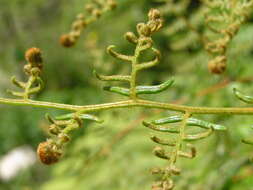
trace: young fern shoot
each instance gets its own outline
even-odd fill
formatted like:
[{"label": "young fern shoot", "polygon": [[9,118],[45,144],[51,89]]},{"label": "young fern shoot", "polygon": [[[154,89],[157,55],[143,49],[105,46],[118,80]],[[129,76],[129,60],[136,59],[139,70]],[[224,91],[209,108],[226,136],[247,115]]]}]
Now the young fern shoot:
[{"label": "young fern shoot", "polygon": [[[181,115],[171,116],[164,118],[159,119],[148,122],[144,121],[142,125],[155,131],[172,134],[177,138],[174,140],[168,140],[162,139],[154,135],[150,139],[161,146],[154,148],[154,152],[155,156],[163,159],[168,160],[169,164],[164,168],[156,168],[152,169],[152,174],[161,175],[161,180],[153,184],[153,189],[170,190],[174,188],[174,183],[171,177],[175,175],[180,175],[180,169],[175,165],[179,157],[187,158],[192,160],[196,155],[196,148],[189,142],[200,140],[209,137],[216,130],[223,131],[227,128],[224,126],[211,123],[191,117],[191,115],[189,112],[185,112],[182,117]],[[193,126],[198,127],[203,129],[203,132],[195,134],[187,134],[187,126]],[[171,124],[174,123],[179,123],[179,127],[174,127],[166,125]],[[170,147],[170,152],[166,151],[163,147]],[[190,152],[187,152],[183,149],[190,149]]]},{"label": "young fern shoot", "polygon": [[207,51],[212,57],[208,64],[209,71],[215,74],[222,74],[226,70],[227,60],[227,50],[230,43],[235,36],[238,32],[242,24],[245,22],[252,11],[253,5],[253,0],[213,0],[202,0],[209,8],[206,14],[206,20],[205,18],[206,25],[210,31],[214,34],[214,37],[207,40],[205,47]]},{"label": "young fern shoot", "polygon": [[[95,76],[100,80],[109,82],[114,81],[125,82],[129,84],[129,88],[125,88],[117,86],[105,86],[104,90],[128,97],[128,100],[116,102],[93,105],[72,105],[32,100],[30,99],[31,95],[40,91],[43,87],[43,83],[40,77],[42,65],[41,51],[37,48],[31,48],[26,53],[26,59],[28,63],[24,68],[26,74],[29,78],[27,82],[18,81],[14,76],[12,83],[23,90],[23,92],[9,91],[13,95],[20,98],[16,99],[0,98],[0,104],[6,104],[38,107],[43,108],[53,108],[67,111],[70,113],[54,117],[46,115],[46,119],[50,122],[49,129],[50,136],[46,141],[39,144],[37,153],[42,163],[49,165],[58,162],[63,154],[65,145],[70,139],[70,135],[72,131],[82,128],[87,120],[99,123],[104,121],[95,116],[90,114],[92,112],[120,108],[131,108],[135,107],[154,108],[165,110],[171,110],[180,114],[150,121],[143,121],[143,125],[152,130],[174,135],[173,140],[167,139],[163,139],[154,134],[150,139],[160,146],[154,148],[154,155],[169,162],[165,168],[154,168],[151,173],[160,175],[160,179],[152,185],[152,190],[171,190],[175,187],[174,176],[179,175],[181,171],[177,165],[177,159],[182,158],[193,159],[196,155],[196,149],[190,142],[204,139],[210,136],[216,131],[225,131],[226,127],[195,118],[196,114],[242,114],[253,115],[253,108],[217,107],[216,108],[187,106],[146,100],[140,98],[139,95],[144,94],[154,94],[159,93],[169,88],[173,83],[173,79],[170,79],[161,84],[152,86],[144,86],[138,85],[137,78],[140,71],[150,68],[158,64],[161,58],[161,54],[153,45],[152,35],[160,29],[163,23],[160,12],[156,9],[151,9],[148,14],[148,22],[137,24],[137,35],[132,32],[126,32],[125,37],[130,43],[135,44],[134,55],[126,55],[119,53],[114,50],[114,46],[109,46],[107,50],[109,54],[117,59],[130,63],[132,72],[128,75],[118,75],[106,76],[98,74],[94,71]],[[154,57],[151,61],[143,62],[141,60],[142,53],[147,50],[154,52]],[[253,103],[253,98],[245,95],[236,90],[234,92],[237,97],[247,103]],[[189,134],[188,127],[197,127],[201,129],[201,132],[194,134]],[[253,140],[242,140],[248,144],[253,144]],[[176,127],[169,125],[178,124]]]},{"label": "young fern shoot", "polygon": [[30,49],[26,51],[25,56],[27,62],[28,62],[24,67],[24,71],[28,78],[27,82],[18,81],[14,75],[11,79],[11,81],[14,85],[23,90],[23,92],[18,92],[11,90],[7,90],[7,92],[14,96],[20,97],[24,99],[29,99],[33,93],[34,94],[35,94],[39,92],[43,89],[44,85],[43,81],[40,77],[42,70],[43,67],[42,62],[41,50],[37,48],[30,48]]},{"label": "young fern shoot", "polygon": [[[127,32],[124,38],[135,45],[134,55],[126,55],[119,53],[114,50],[115,46],[112,45],[107,48],[107,52],[112,56],[122,61],[129,62],[131,65],[131,75],[123,75],[105,76],[97,74],[95,70],[94,72],[95,76],[100,80],[105,81],[118,81],[125,82],[129,83],[129,88],[125,88],[113,86],[108,86],[104,87],[104,90],[126,96],[133,100],[137,100],[139,94],[153,94],[158,93],[165,90],[170,87],[173,83],[173,79],[170,79],[159,85],[149,86],[137,86],[137,76],[139,71],[150,68],[158,64],[160,60],[161,55],[159,51],[155,48],[153,46],[152,34],[158,31],[162,26],[162,20],[161,15],[159,11],[155,9],[151,9],[148,15],[149,19],[147,23],[141,23],[137,24],[137,28],[138,36],[137,36],[132,32]],[[141,53],[147,50],[152,50],[156,56],[153,60],[146,62],[140,62]]]},{"label": "young fern shoot", "polygon": [[114,0],[90,0],[92,1],[85,6],[86,14],[81,13],[76,16],[76,18],[71,27],[71,31],[67,34],[63,34],[60,38],[60,44],[65,47],[68,48],[74,46],[81,35],[82,31],[90,24],[96,21],[97,20],[105,13],[116,8],[117,4]]}]

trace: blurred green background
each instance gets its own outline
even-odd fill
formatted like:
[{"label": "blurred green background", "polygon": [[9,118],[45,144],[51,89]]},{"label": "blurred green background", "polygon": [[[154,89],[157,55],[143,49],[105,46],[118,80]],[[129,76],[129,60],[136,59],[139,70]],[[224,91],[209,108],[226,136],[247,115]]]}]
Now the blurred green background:
[{"label": "blurred green background", "polygon": [[[165,24],[164,28],[154,36],[155,45],[161,52],[163,57],[161,63],[154,68],[141,73],[138,80],[143,84],[157,84],[172,76],[176,79],[174,86],[162,94],[145,97],[149,99],[188,105],[229,107],[233,106],[245,106],[232,95],[232,87],[238,87],[249,94],[253,94],[252,76],[253,70],[253,15],[242,27],[238,34],[229,46],[228,57],[228,70],[222,76],[215,76],[209,73],[207,69],[208,56],[197,37],[186,28],[177,32],[173,31],[181,21],[176,17],[164,3],[150,0],[118,0],[118,6],[116,10],[106,13],[96,22],[89,25],[82,35],[75,47],[68,49],[61,47],[58,42],[59,36],[69,31],[72,22],[76,15],[84,10],[84,6],[89,0],[0,0],[0,92],[2,97],[7,97],[6,88],[12,88],[9,78],[14,75],[21,79],[25,79],[22,69],[24,62],[24,51],[31,47],[39,47],[43,50],[44,65],[43,78],[46,83],[46,89],[35,98],[39,100],[82,105],[116,101],[123,99],[102,90],[104,83],[97,80],[92,74],[93,69],[105,74],[127,73],[130,65],[119,63],[106,54],[105,50],[108,45],[115,44],[120,52],[131,53],[134,47],[123,39],[124,32],[135,31],[135,23],[147,21],[146,14],[151,7],[159,8],[164,12]],[[153,144],[149,137],[152,132],[141,125],[141,120],[157,118],[174,113],[170,112],[163,113],[158,110],[128,109],[104,111],[97,114],[106,121],[100,125],[92,123],[85,124],[84,128],[75,132],[71,141],[66,148],[66,152],[61,162],[51,166],[45,166],[37,161],[32,167],[18,172],[17,176],[8,181],[0,180],[0,190],[92,190],[132,190],[149,189],[155,178],[149,171],[153,166],[165,166],[166,162],[155,157],[152,153]],[[253,190],[253,165],[246,161],[252,154],[253,148],[240,142],[243,137],[252,137],[253,130],[249,128],[253,125],[252,116],[219,116],[209,115],[200,117],[216,123],[222,124],[228,127],[228,132],[217,132],[212,136],[195,144],[198,149],[198,157],[192,160],[181,159],[178,164],[183,171],[181,176],[176,179],[176,190]],[[49,125],[44,118],[45,112],[54,115],[65,113],[57,110],[38,109],[26,107],[1,106],[0,123],[0,159],[10,151],[17,147],[25,145],[31,146],[35,152],[38,144],[47,138],[46,129]],[[204,30],[203,21],[204,17],[200,10],[200,2],[192,0],[190,5],[185,11],[187,18],[201,30]],[[101,150],[103,154],[97,157]]]}]

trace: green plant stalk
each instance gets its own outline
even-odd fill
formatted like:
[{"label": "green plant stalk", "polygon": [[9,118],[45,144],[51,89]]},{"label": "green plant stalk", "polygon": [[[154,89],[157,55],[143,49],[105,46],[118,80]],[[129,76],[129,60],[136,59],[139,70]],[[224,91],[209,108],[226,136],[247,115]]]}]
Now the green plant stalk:
[{"label": "green plant stalk", "polygon": [[139,107],[154,108],[168,110],[175,111],[183,113],[187,112],[193,114],[218,114],[241,115],[253,115],[253,107],[247,107],[243,108],[239,107],[212,107],[214,108],[206,107],[197,107],[181,105],[174,104],[164,103],[153,101],[138,99],[134,100],[120,101],[112,103],[108,103],[91,105],[75,105],[56,103],[51,102],[39,101],[27,99],[14,99],[0,98],[0,104],[14,105],[21,106],[26,106],[42,108],[52,108],[61,110],[72,111],[74,112],[77,111],[81,113],[93,112],[97,111],[121,108]]},{"label": "green plant stalk", "polygon": [[135,101],[137,99],[136,90],[136,78],[138,70],[137,67],[138,63],[138,59],[140,55],[140,41],[138,41],[135,51],[134,56],[132,62],[132,66],[130,85],[130,98]]},{"label": "green plant stalk", "polygon": [[191,115],[187,112],[186,112],[183,117],[183,119],[181,123],[179,131],[180,131],[180,133],[177,140],[176,144],[175,151],[173,151],[173,156],[171,160],[170,161],[170,165],[172,168],[172,164],[173,166],[176,162],[178,157],[178,152],[180,151],[182,144],[182,142],[185,136],[185,129],[187,124],[187,120],[190,116]]},{"label": "green plant stalk", "polygon": [[33,75],[31,76],[30,76],[26,85],[25,90],[24,97],[22,98],[26,99],[29,99],[29,92],[31,87],[36,79]]}]

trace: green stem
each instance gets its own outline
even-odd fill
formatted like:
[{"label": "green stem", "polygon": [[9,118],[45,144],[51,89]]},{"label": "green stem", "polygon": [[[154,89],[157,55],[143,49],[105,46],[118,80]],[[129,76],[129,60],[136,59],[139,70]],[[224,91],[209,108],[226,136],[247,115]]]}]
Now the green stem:
[{"label": "green stem", "polygon": [[24,97],[23,98],[27,100],[28,98],[29,100],[29,91],[35,80],[35,77],[34,76],[30,76],[27,83],[26,84],[25,88]]},{"label": "green stem", "polygon": [[138,70],[137,67],[138,63],[138,59],[140,55],[140,40],[139,40],[135,50],[134,57],[132,61],[132,69],[131,73],[130,88],[130,97],[132,100],[136,100],[137,99],[136,90],[136,78]]},{"label": "green stem", "polygon": [[173,156],[170,161],[170,165],[172,168],[172,164],[173,166],[176,162],[178,157],[178,152],[180,151],[182,144],[183,138],[184,140],[185,132],[185,128],[187,124],[187,121],[190,116],[190,113],[186,112],[183,116],[183,118],[182,122],[180,126],[180,133],[177,140],[175,149],[173,153]]},{"label": "green stem", "polygon": [[188,106],[173,104],[157,102],[153,101],[143,100],[137,99],[139,100],[133,100],[121,101],[112,103],[108,103],[92,105],[83,105],[85,106],[77,105],[73,105],[57,103],[41,101],[18,99],[14,99],[0,98],[0,104],[4,104],[22,106],[27,106],[43,108],[52,108],[62,110],[71,111],[75,112],[76,111],[80,111],[81,113],[98,111],[112,109],[121,108],[140,107],[153,108],[176,111],[184,113],[188,112],[192,114],[218,114],[249,115],[253,115],[253,107],[244,107],[246,108],[234,107],[227,108],[223,107],[212,107],[214,108],[206,107],[196,107]]}]

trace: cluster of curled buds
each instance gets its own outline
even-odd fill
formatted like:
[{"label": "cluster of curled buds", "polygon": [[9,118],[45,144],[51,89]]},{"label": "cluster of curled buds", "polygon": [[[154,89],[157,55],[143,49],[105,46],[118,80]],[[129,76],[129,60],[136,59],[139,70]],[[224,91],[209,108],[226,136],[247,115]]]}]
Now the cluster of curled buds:
[{"label": "cluster of curled buds", "polygon": [[113,0],[101,0],[103,1],[97,0],[93,0],[85,6],[85,8],[86,14],[81,13],[77,15],[75,20],[72,24],[70,33],[64,34],[60,37],[60,44],[65,47],[71,47],[76,44],[77,41],[81,35],[82,31],[86,28],[87,25],[95,21],[99,18],[100,18],[102,14],[110,10],[113,10],[117,5],[115,1]]},{"label": "cluster of curled buds", "polygon": [[227,57],[223,55],[219,55],[221,56],[218,56],[214,58],[208,62],[208,69],[211,73],[216,74],[220,74],[224,73],[224,70],[225,72],[227,66],[226,61],[227,63]]},{"label": "cluster of curled buds", "polygon": [[[163,176],[159,181],[154,182],[152,186],[152,190],[172,190],[174,187],[174,183],[172,179],[170,178],[174,175],[180,175],[181,171],[180,169],[176,168],[176,166],[175,165],[171,165],[165,168],[153,168],[151,171],[152,175],[156,175]],[[165,151],[165,149],[159,146],[156,146],[153,151],[154,155],[158,157],[159,158],[170,161],[171,159],[171,153]],[[167,144],[166,144],[164,140],[158,139],[158,137],[154,136],[150,139],[154,138],[152,139],[155,141],[159,141],[159,142],[163,141],[164,144],[162,145],[165,145],[170,146]],[[174,146],[177,144],[175,143],[173,143],[173,147]]]},{"label": "cluster of curled buds", "polygon": [[35,47],[28,49],[25,54],[25,58],[27,62],[28,63],[24,66],[24,70],[27,75],[40,75],[41,72],[43,67],[42,62],[43,62],[41,50],[38,48]]},{"label": "cluster of curled buds", "polygon": [[40,77],[42,70],[43,66],[42,62],[43,62],[41,50],[38,48],[33,47],[27,50],[25,54],[25,58],[27,62],[28,63],[24,65],[24,71],[28,78],[27,82],[18,81],[14,75],[11,79],[11,80],[14,85],[23,90],[23,92],[18,92],[10,90],[6,91],[9,93],[13,95],[14,96],[21,97],[25,99],[31,98],[30,97],[30,95],[37,93],[43,89],[44,85],[43,81]]},{"label": "cluster of curled buds", "polygon": [[148,14],[149,20],[147,24],[151,31],[151,33],[158,32],[156,31],[160,30],[163,24],[163,20],[160,12],[158,9],[151,9]]},{"label": "cluster of curled buds", "polygon": [[147,37],[151,36],[154,32],[156,32],[161,29],[161,28],[163,24],[163,20],[162,20],[160,11],[156,9],[151,9],[148,14],[148,17],[149,19],[147,23],[139,23],[137,26],[137,31],[140,36],[144,36]]},{"label": "cluster of curled buds", "polygon": [[51,124],[49,127],[48,131],[52,138],[49,139],[45,142],[40,143],[37,150],[37,153],[42,163],[49,165],[58,162],[61,156],[62,156],[63,150],[64,145],[70,140],[69,132],[82,126],[82,121],[78,117],[65,120],[56,120],[51,117],[47,114],[46,117]]},{"label": "cluster of curled buds", "polygon": [[66,34],[63,34],[60,38],[60,43],[65,47],[72,47],[76,42],[80,36],[82,31],[86,26],[87,25],[85,19],[84,21],[84,16],[83,14],[79,14],[78,16],[77,14],[76,20],[73,22],[70,33]]},{"label": "cluster of curled buds", "polygon": [[174,188],[174,184],[172,180],[170,179],[171,180],[161,181],[155,182],[152,186],[152,190],[172,190]]},{"label": "cluster of curled buds", "polygon": [[[162,176],[160,180],[155,182],[152,186],[152,190],[172,190],[175,186],[174,182],[172,178],[173,176],[177,176],[181,174],[181,170],[180,169],[176,167],[175,162],[176,158],[179,157],[189,158],[191,159],[195,157],[196,155],[196,149],[191,144],[187,144],[185,147],[190,148],[190,152],[187,152],[180,150],[170,152],[166,152],[165,149],[159,146],[155,147],[153,151],[154,155],[159,158],[162,159],[169,161],[169,166],[168,166],[164,168],[153,168],[151,171],[152,174]],[[171,146],[175,148],[176,150],[177,144],[178,143],[174,142],[169,142],[159,138],[155,136],[154,136],[150,138],[155,142],[161,145],[166,146]],[[178,146],[181,147],[182,145]]]},{"label": "cluster of curled buds", "polygon": [[[127,88],[115,86],[105,86],[104,90],[122,95],[127,96],[131,99],[137,99],[138,95],[145,94],[154,94],[159,93],[169,88],[173,84],[174,80],[170,79],[162,83],[157,85],[147,86],[141,86],[137,85],[136,80],[136,76],[139,71],[150,68],[157,65],[160,61],[161,57],[160,51],[153,47],[153,41],[151,35],[159,30],[162,26],[162,19],[159,10],[155,9],[151,9],[148,14],[149,20],[145,23],[141,23],[137,24],[136,29],[137,27],[138,36],[133,32],[127,32],[124,36],[126,40],[135,45],[134,55],[128,55],[120,53],[114,50],[115,46],[113,44],[107,48],[107,52],[113,57],[122,61],[129,62],[131,63],[131,74],[127,75],[118,75],[106,76],[97,74],[95,70],[94,74],[99,80],[106,81],[115,81],[128,82],[130,87],[131,88]],[[151,60],[143,62],[137,61],[142,57],[142,52],[147,50],[151,50],[154,54],[154,58]]]},{"label": "cluster of curled buds", "polygon": [[37,154],[42,163],[49,165],[53,164],[59,161],[59,160],[63,154],[64,147],[70,140],[70,133],[74,130],[81,128],[83,125],[83,121],[86,120],[94,121],[100,123],[104,122],[95,116],[87,114],[86,114],[70,113],[72,114],[67,114],[59,116],[55,118],[50,117],[52,116],[46,115],[47,120],[51,123],[48,129],[49,134],[52,137],[45,142],[40,143],[37,150]]}]

